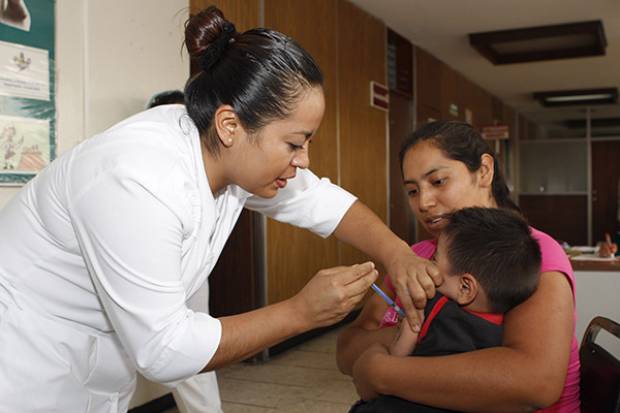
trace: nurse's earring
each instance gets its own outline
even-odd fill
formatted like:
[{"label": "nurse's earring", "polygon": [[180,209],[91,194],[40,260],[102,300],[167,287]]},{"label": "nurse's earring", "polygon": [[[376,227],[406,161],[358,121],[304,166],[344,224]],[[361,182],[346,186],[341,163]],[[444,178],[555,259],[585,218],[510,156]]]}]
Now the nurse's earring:
[{"label": "nurse's earring", "polygon": [[215,113],[212,121],[221,144],[226,148],[232,147],[239,132],[243,129],[237,116],[233,108],[229,105],[223,105],[217,109]]},{"label": "nurse's earring", "polygon": [[224,146],[228,148],[232,146],[233,146],[235,133],[235,129],[234,125],[228,125],[224,127],[225,135],[225,136],[221,138],[221,141]]}]

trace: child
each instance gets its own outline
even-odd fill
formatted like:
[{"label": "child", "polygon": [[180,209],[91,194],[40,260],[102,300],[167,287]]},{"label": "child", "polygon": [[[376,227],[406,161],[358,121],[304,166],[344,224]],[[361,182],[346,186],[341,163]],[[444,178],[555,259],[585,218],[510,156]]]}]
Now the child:
[{"label": "child", "polygon": [[[502,314],[526,300],[535,290],[538,284],[541,262],[540,246],[532,237],[527,223],[516,213],[507,209],[487,208],[465,208],[451,214],[449,222],[443,230],[438,240],[433,258],[444,277],[444,282],[438,289],[438,294],[426,305],[425,319],[419,334],[413,332],[406,323],[402,323],[398,335],[389,348],[390,354],[400,356],[438,356],[476,350],[500,345],[502,340]],[[422,405],[392,396],[382,395],[368,402],[358,402],[350,411],[357,413],[380,412],[447,412],[444,410]],[[383,318],[382,326],[389,326],[399,322],[396,312],[390,307]],[[390,280],[387,276],[385,285],[392,289]]]}]

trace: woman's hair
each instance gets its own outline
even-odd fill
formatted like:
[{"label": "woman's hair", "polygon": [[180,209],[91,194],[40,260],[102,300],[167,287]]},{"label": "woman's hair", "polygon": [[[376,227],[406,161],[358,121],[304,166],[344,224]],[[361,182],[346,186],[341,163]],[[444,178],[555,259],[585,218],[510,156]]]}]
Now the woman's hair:
[{"label": "woman's hair", "polygon": [[201,70],[189,80],[185,87],[185,103],[189,115],[195,124],[209,152],[215,156],[219,154],[219,140],[213,124],[215,112],[222,105],[231,105],[244,128],[249,132],[255,132],[272,120],[284,118],[291,113],[292,108],[309,88],[323,85],[323,76],[318,66],[310,55],[292,39],[277,31],[257,28],[241,33],[236,32],[233,24],[226,20],[221,11],[213,5],[188,19],[185,28],[185,43],[190,56]]},{"label": "woman's hair", "polygon": [[406,154],[415,144],[422,141],[431,140],[447,157],[464,163],[470,172],[476,172],[481,166],[481,158],[484,153],[493,156],[494,166],[494,172],[492,184],[492,194],[498,206],[502,208],[507,208],[520,212],[519,208],[510,197],[510,192],[502,173],[496,156],[488,144],[476,130],[468,123],[452,121],[434,121],[423,125],[410,136],[404,143],[399,154],[400,158],[401,172],[403,167],[403,161]]}]

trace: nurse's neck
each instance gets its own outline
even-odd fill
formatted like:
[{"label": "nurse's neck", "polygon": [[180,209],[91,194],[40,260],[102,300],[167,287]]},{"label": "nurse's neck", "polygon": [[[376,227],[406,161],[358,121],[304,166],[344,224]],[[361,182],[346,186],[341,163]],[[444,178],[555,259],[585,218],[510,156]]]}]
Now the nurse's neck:
[{"label": "nurse's neck", "polygon": [[224,189],[229,185],[233,183],[227,174],[225,154],[221,151],[219,156],[215,156],[209,151],[204,143],[204,140],[201,139],[201,147],[202,159],[207,180],[212,193],[215,195]]}]

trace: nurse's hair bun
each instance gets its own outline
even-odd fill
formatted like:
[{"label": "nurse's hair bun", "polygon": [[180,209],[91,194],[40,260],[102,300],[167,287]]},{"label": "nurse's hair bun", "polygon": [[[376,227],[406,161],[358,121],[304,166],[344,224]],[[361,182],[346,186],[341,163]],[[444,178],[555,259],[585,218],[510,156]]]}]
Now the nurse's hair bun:
[{"label": "nurse's hair bun", "polygon": [[221,10],[214,6],[210,6],[193,16],[186,22],[185,29],[185,44],[191,58],[197,61],[201,69],[207,71],[220,60],[226,51],[235,40],[235,38],[238,34],[233,24],[226,20]]}]

